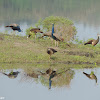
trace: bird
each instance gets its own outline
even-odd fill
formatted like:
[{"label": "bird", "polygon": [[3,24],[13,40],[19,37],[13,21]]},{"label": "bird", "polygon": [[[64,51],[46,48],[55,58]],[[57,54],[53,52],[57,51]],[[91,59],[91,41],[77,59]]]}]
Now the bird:
[{"label": "bird", "polygon": [[52,73],[52,69],[50,68],[46,70],[46,74],[50,74],[49,75]]},{"label": "bird", "polygon": [[95,80],[97,84],[97,78],[93,71],[92,70],[90,74],[88,74],[84,72],[82,73],[85,74],[88,78],[92,79],[96,79]]},{"label": "bird", "polygon": [[29,38],[30,37],[32,32],[35,33],[35,40],[36,38],[36,33],[39,33],[37,32],[42,33],[44,33],[39,29],[41,28],[33,28],[30,30],[30,34],[26,37]]},{"label": "bird", "polygon": [[[53,39],[51,34],[52,32],[53,31],[49,31],[45,33],[40,37],[43,38],[45,36],[49,37],[53,43]],[[60,36],[59,37],[57,33],[54,33],[54,36],[58,38],[59,38],[59,40],[63,42],[64,40],[64,38]]]},{"label": "bird", "polygon": [[96,41],[95,39],[90,40],[83,45],[92,44],[90,45],[94,46],[99,42],[99,38],[100,34],[97,34],[98,37]]},{"label": "bird", "polygon": [[52,80],[51,79],[55,77],[57,75],[56,71],[52,71],[51,75],[50,73],[49,82],[49,89],[51,89]]},{"label": "bird", "polygon": [[47,52],[50,56],[50,60],[51,59],[51,55],[57,52],[55,49],[51,48],[47,48]]},{"label": "bird", "polygon": [[2,73],[12,79],[16,78],[20,72],[16,71],[16,72],[11,71],[13,72],[8,73],[10,74]]},{"label": "bird", "polygon": [[[56,41],[57,43],[57,48],[58,46],[58,42],[60,41],[64,42],[64,37],[63,39],[60,35],[59,37],[58,34],[54,32],[54,24],[52,24],[52,29],[51,36],[55,41],[55,47],[56,45]],[[66,45],[70,47],[70,46],[67,42]]]},{"label": "bird", "polygon": [[52,24],[52,30],[51,35],[52,37],[55,41],[55,47],[56,45],[56,41],[57,43],[57,48],[58,46],[58,41],[60,41],[60,39],[55,36],[54,33],[54,24]]},{"label": "bird", "polygon": [[33,78],[38,78],[39,75],[37,74],[33,71],[32,73],[28,73],[27,76],[29,76]]},{"label": "bird", "polygon": [[21,31],[23,30],[21,30],[19,25],[17,24],[12,24],[4,27],[11,27],[13,31],[23,32]]}]

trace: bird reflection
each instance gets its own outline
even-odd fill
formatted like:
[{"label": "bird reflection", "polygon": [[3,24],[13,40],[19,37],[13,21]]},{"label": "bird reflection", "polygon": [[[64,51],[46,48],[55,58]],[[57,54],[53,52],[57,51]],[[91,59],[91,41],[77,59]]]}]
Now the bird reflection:
[{"label": "bird reflection", "polygon": [[12,79],[16,78],[20,72],[16,71],[17,72],[10,72],[9,74],[3,73],[1,73],[7,76]]},{"label": "bird reflection", "polygon": [[84,72],[82,73],[85,74],[88,78],[92,79],[96,79],[95,80],[97,84],[97,78],[93,71],[92,70],[90,74],[88,74]]},{"label": "bird reflection", "polygon": [[52,71],[51,75],[50,73],[49,82],[49,89],[51,89],[52,80],[51,79],[57,75],[56,72],[57,71]]},{"label": "bird reflection", "polygon": [[27,76],[29,76],[33,78],[38,78],[39,75],[35,73],[34,74],[34,70],[32,73],[28,73]]}]

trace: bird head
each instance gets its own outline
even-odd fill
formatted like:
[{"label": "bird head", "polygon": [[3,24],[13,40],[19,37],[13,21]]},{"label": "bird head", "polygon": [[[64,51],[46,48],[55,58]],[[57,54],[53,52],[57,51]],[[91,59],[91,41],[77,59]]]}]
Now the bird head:
[{"label": "bird head", "polygon": [[50,51],[52,49],[48,48],[47,47],[47,51]]}]

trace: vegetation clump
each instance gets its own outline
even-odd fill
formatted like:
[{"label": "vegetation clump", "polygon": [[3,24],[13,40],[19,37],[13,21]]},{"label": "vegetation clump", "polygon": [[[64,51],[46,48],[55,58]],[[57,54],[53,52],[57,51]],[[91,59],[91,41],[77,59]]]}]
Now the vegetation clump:
[{"label": "vegetation clump", "polygon": [[[77,32],[75,27],[72,21],[67,18],[58,16],[50,16],[48,17],[44,18],[46,19],[41,19],[36,23],[36,27],[41,27],[41,28],[45,34],[45,32],[48,32],[52,30],[52,23],[56,24],[55,25],[55,34],[56,32],[58,36],[62,36],[66,42],[71,40],[74,39],[75,36]],[[33,28],[31,26],[30,28],[26,30],[26,34],[30,34],[29,31],[29,30]],[[32,35],[34,35],[33,33]]]}]

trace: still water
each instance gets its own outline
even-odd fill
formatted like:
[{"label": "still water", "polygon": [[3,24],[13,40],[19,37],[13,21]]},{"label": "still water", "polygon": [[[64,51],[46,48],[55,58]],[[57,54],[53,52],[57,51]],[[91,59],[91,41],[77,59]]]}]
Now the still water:
[{"label": "still water", "polygon": [[[35,78],[27,76],[26,72],[22,69],[14,70],[12,71],[19,71],[20,73],[12,78],[7,76],[6,74],[8,74],[9,74],[10,70],[6,70],[2,72],[6,73],[5,74],[1,73],[0,74],[0,100],[3,96],[5,100],[55,100],[66,100],[64,99],[71,100],[100,100],[100,68],[96,68],[94,69],[72,69],[67,73],[64,74],[64,72],[61,76],[57,76],[52,79],[51,88],[52,89],[48,89],[50,88],[49,77],[44,75],[39,75],[35,74]],[[10,29],[5,29],[5,27],[3,27],[12,23],[16,23],[20,25],[20,26],[23,31],[22,33],[17,33],[23,36],[25,36],[26,29],[30,27],[31,26],[35,26],[35,24],[40,18],[44,18],[52,15],[57,16],[61,16],[66,17],[73,21],[77,29],[77,36],[78,36],[80,40],[86,40],[90,38],[92,38],[96,39],[97,37],[97,33],[100,33],[100,1],[98,0],[0,0],[0,32],[8,32],[9,34],[13,31]],[[97,78],[97,85],[95,81],[96,80],[92,80],[87,77],[82,72],[91,73],[93,70]]]},{"label": "still water", "polygon": [[[97,68],[93,69],[70,69],[69,73],[74,72],[73,77],[71,77],[71,79],[69,83],[67,83],[67,81],[68,81],[66,76],[66,79],[63,78],[66,75],[64,74],[63,72],[64,76],[62,74],[61,77],[64,79],[60,80],[60,84],[58,83],[60,78],[58,77],[57,77],[53,80],[52,81],[52,85],[50,90],[49,88],[49,79],[48,77],[46,81],[45,79],[41,81],[41,76],[33,78],[34,77],[29,77],[24,70],[21,69],[13,70],[15,72],[19,71],[20,73],[16,76],[18,77],[13,78],[9,77],[2,73],[0,75],[0,97],[4,97],[5,99],[6,100],[40,100],[66,100],[64,99],[71,100],[99,100],[100,98],[100,68]],[[84,72],[89,73],[87,74],[91,73],[92,70],[95,74],[97,78],[97,85],[95,80],[92,80],[87,77],[82,73]],[[4,73],[8,74],[12,70],[5,70]],[[66,81],[63,80],[66,80],[67,80],[65,84],[64,82]],[[67,72],[66,74],[69,75]],[[47,82],[48,84],[46,84]]]},{"label": "still water", "polygon": [[77,36],[78,36],[80,40],[86,40],[90,38],[92,38],[96,39],[97,37],[97,33],[99,33],[100,31],[100,12],[99,14],[100,8],[100,1],[98,0],[62,0],[0,0],[0,32],[5,32],[11,33],[11,30],[9,29],[5,29],[4,25],[8,25],[12,23],[16,23],[20,25],[23,30],[23,31],[20,35],[24,36],[27,28],[31,26],[35,26],[35,23],[41,18],[43,18],[54,15],[55,16],[61,16],[66,17],[73,21],[77,29]]}]

